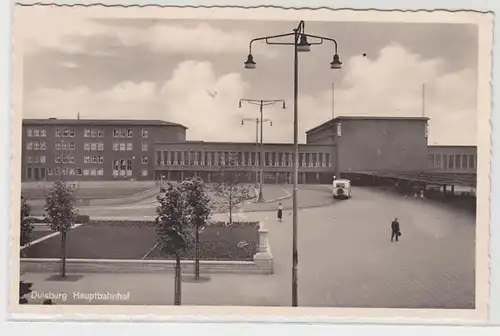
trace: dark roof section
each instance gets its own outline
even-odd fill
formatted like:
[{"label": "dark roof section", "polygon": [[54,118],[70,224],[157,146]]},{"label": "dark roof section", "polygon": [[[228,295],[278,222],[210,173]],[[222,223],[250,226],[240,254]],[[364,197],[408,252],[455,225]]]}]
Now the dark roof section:
[{"label": "dark roof section", "polygon": [[308,133],[319,129],[332,124],[334,121],[351,120],[383,120],[381,121],[390,120],[408,120],[423,121],[427,121],[430,119],[427,117],[392,117],[370,116],[340,116],[329,120],[317,126],[306,131],[306,133]]},{"label": "dark roof section", "polygon": [[433,145],[428,145],[428,147],[433,148],[477,148],[477,145],[445,145],[431,144]]},{"label": "dark roof section", "polygon": [[[191,141],[177,142],[161,142],[153,143],[153,145],[172,145],[179,144],[183,145],[185,144],[198,145],[196,144],[203,145],[243,145],[256,146],[256,142],[245,141],[231,142],[223,141],[225,142],[219,141],[195,141],[189,140]],[[293,142],[271,143],[266,143],[265,141],[264,146],[275,145],[282,146],[280,145],[293,146]],[[317,144],[299,143],[300,146],[333,146],[330,144]]]},{"label": "dark roof section", "polygon": [[140,120],[132,119],[66,119],[50,118],[48,119],[23,119],[23,125],[87,125],[91,126],[95,125],[118,126],[179,126],[187,129],[187,127],[183,125],[176,123],[169,122],[161,120],[148,120],[144,119]]},{"label": "dark roof section", "polygon": [[477,173],[453,173],[443,172],[421,171],[405,172],[383,171],[363,171],[359,172],[352,172],[367,175],[406,180],[414,182],[420,182],[429,184],[444,185],[450,185],[470,187],[476,187],[477,183]]}]

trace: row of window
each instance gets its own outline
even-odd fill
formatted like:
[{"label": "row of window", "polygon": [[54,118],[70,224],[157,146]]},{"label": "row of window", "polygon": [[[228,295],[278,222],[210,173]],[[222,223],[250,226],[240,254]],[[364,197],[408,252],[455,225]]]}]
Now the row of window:
[{"label": "row of window", "polygon": [[471,154],[428,154],[429,162],[429,169],[453,169],[457,170],[464,169],[476,169],[476,156]]},{"label": "row of window", "polygon": [[[84,137],[103,138],[104,136],[104,129],[88,128],[84,128]],[[75,137],[75,128],[55,128],[55,137]],[[27,128],[27,137],[46,137],[47,133],[45,128]],[[115,128],[113,131],[113,137],[122,137],[133,138],[133,129],[127,129]],[[148,129],[141,129],[141,138],[148,138],[149,134]]]},{"label": "row of window", "polygon": [[30,137],[46,137],[46,129],[44,128],[28,128],[27,131],[27,136]]},{"label": "row of window", "polygon": [[34,164],[41,163],[45,163],[46,161],[46,156],[27,156],[26,158],[26,162],[29,163],[36,163]]},{"label": "row of window", "polygon": [[[54,155],[54,162],[56,163],[71,164],[75,164],[75,156],[71,154],[65,154],[61,155]],[[102,164],[104,163],[104,156],[101,155],[97,156],[83,156],[83,163],[87,163]],[[26,163],[46,163],[46,156],[26,156]],[[142,156],[141,161],[142,164],[148,164],[148,156]],[[121,160],[115,160],[117,162]],[[125,161],[124,159],[120,161]],[[115,165],[115,163],[112,164]]]},{"label": "row of window", "polygon": [[[191,151],[156,151],[156,165],[211,165],[250,166],[260,166],[260,153],[255,151],[247,152]],[[331,167],[330,157],[330,153],[299,153],[299,165],[303,167]],[[284,166],[291,167],[293,164],[293,153],[273,152],[264,152],[265,166]]]},{"label": "row of window", "polygon": [[[47,176],[104,176],[104,168],[58,168],[60,167],[53,168],[37,167],[33,168],[29,167],[26,170],[26,178],[29,180],[45,180]],[[113,175],[118,176],[132,176],[132,170],[122,170],[118,171],[113,171]],[[141,169],[141,176],[147,176],[149,172],[145,169]]]},{"label": "row of window", "polygon": [[[115,128],[113,131],[113,137],[117,138],[118,137],[125,138],[123,137],[132,138],[133,136],[133,129]],[[149,134],[148,130],[146,129],[142,129],[141,132],[141,137],[144,138],[148,138]]]},{"label": "row of window", "polygon": [[[47,144],[45,140],[36,140],[28,142],[26,146],[27,150],[47,150]],[[57,141],[55,144],[55,150],[75,150],[76,146],[74,141]],[[104,143],[100,142],[95,143],[84,143],[84,150],[89,151],[104,151]],[[118,151],[133,150],[133,145],[131,142],[127,143],[123,143],[115,142],[113,145],[113,150]],[[148,151],[148,143],[141,143],[142,151]]]}]

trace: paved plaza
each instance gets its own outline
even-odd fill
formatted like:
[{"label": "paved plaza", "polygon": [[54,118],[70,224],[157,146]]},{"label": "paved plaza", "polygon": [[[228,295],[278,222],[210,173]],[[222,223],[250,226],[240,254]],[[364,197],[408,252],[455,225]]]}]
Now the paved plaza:
[{"label": "paved plaza", "polygon": [[[336,307],[419,308],[474,308],[475,216],[467,212],[445,207],[432,201],[404,197],[392,193],[366,188],[354,187],[352,200],[334,202],[318,207],[305,207],[299,211],[299,306]],[[183,283],[183,305],[206,305],[291,306],[291,264],[292,221],[291,210],[284,208],[284,222],[276,222],[276,211],[240,212],[235,214],[235,220],[257,220],[262,222],[269,231],[269,241],[274,260],[274,275],[245,275],[213,274],[206,283]],[[73,292],[98,293],[113,292],[130,293],[129,300],[109,302],[105,304],[133,304],[152,305],[173,304],[173,272],[151,274],[85,274],[76,282],[51,282],[46,280],[49,274],[24,273],[21,278],[34,283],[33,289],[39,292],[68,293],[67,303],[86,304],[90,302],[72,299]],[[398,243],[390,243],[390,223],[395,216],[399,218],[403,235]],[[304,188],[298,192],[300,196],[315,194],[331,198],[326,185],[323,191]],[[215,214],[214,219],[226,220],[225,214]],[[101,300],[91,304],[104,304]]]}]

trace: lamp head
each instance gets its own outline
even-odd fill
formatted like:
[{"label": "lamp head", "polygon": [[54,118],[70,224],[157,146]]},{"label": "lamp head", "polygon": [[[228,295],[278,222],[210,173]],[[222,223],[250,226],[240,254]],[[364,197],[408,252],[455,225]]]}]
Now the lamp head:
[{"label": "lamp head", "polygon": [[244,125],[244,120],[241,120],[241,125]]},{"label": "lamp head", "polygon": [[285,101],[283,101],[282,108],[285,109],[286,109],[286,105]]},{"label": "lamp head", "polygon": [[338,54],[336,54],[333,56],[333,60],[330,64],[331,69],[341,69],[342,63],[339,58]]},{"label": "lamp head", "polygon": [[255,61],[254,63],[253,55],[251,54],[249,54],[246,61],[245,63],[244,61],[245,69],[255,69],[256,65]]},{"label": "lamp head", "polygon": [[242,103],[240,99],[238,106],[240,109],[242,107]]},{"label": "lamp head", "polygon": [[297,51],[300,52],[309,52],[310,50],[310,43],[308,43],[307,38],[308,37],[304,34],[301,34],[299,42],[297,45]]},{"label": "lamp head", "polygon": [[270,126],[272,126],[273,125],[271,120],[270,122]]}]

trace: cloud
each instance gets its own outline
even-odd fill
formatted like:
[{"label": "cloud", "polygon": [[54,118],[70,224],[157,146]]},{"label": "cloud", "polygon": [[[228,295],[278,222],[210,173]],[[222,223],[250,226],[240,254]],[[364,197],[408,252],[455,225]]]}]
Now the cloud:
[{"label": "cloud", "polygon": [[[83,87],[69,91],[45,88],[27,93],[25,101],[25,117],[75,117],[79,108],[83,118],[132,118],[161,119],[182,123],[188,127],[188,139],[193,140],[218,141],[255,141],[255,129],[253,124],[241,125],[241,118],[254,118],[258,116],[258,106],[246,104],[239,110],[237,101],[251,93],[252,87],[241,74],[234,72],[216,73],[211,63],[188,60],[180,63],[170,77],[163,83],[121,83],[103,92],[95,92]],[[335,101],[335,115],[394,116],[420,116],[422,111],[422,83],[426,83],[425,115],[430,118],[430,144],[476,144],[476,72],[468,69],[450,72],[443,60],[426,60],[397,45],[391,45],[382,49],[379,55],[357,56],[346,60],[342,80],[336,84]],[[305,131],[331,118],[332,112],[331,88],[326,87],[324,91],[309,95],[301,95],[299,99],[299,127],[300,141],[305,141]],[[280,104],[266,108],[266,118],[273,119],[273,127],[265,126],[265,140],[272,142],[291,142],[293,138],[293,107],[289,96],[287,109],[283,111]],[[264,88],[272,94],[274,89]]]},{"label": "cloud", "polygon": [[[33,53],[45,48],[56,50],[67,53],[81,53],[100,56],[112,56],[112,51],[93,45],[90,49],[87,42],[97,38],[105,38],[112,39],[127,47],[144,47],[154,52],[163,53],[177,53],[181,54],[204,53],[208,54],[236,52],[244,56],[248,49],[249,42],[253,36],[245,31],[217,29],[208,23],[200,23],[190,28],[179,24],[157,24],[147,27],[138,27],[131,25],[107,25],[100,22],[79,17],[67,13],[63,15],[52,14],[42,11],[30,13],[30,28],[22,30],[22,36],[26,52]],[[275,57],[277,52],[267,51],[259,55],[269,57]]]}]

